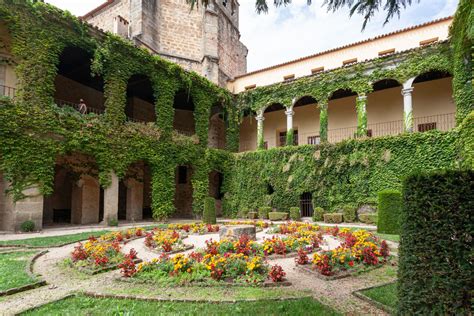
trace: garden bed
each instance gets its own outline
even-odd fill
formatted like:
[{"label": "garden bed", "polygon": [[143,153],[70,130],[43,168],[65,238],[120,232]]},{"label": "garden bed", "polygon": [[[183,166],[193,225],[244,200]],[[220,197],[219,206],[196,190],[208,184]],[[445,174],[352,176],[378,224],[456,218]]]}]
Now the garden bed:
[{"label": "garden bed", "polygon": [[182,244],[182,247],[178,248],[168,252],[163,251],[155,248],[149,247],[147,248],[151,251],[157,254],[161,254],[170,255],[178,253],[183,252],[190,250],[194,248],[194,245],[192,245]]},{"label": "garden bed", "polygon": [[382,267],[384,265],[365,267],[362,269],[356,269],[343,271],[336,273],[338,274],[330,275],[324,275],[322,274],[318,271],[311,267],[311,265],[301,265],[297,264],[295,268],[297,270],[303,273],[305,273],[316,277],[322,280],[328,281],[346,278],[352,276],[371,271]]},{"label": "garden bed", "polygon": [[[101,266],[97,266],[96,268],[90,267],[84,266],[86,267],[76,267],[72,264],[70,265],[71,267],[76,269],[80,272],[90,275],[94,275],[105,272],[118,269],[121,263],[116,263],[116,264]],[[137,259],[132,260],[134,264],[138,264],[142,262],[142,260],[137,258]]]}]

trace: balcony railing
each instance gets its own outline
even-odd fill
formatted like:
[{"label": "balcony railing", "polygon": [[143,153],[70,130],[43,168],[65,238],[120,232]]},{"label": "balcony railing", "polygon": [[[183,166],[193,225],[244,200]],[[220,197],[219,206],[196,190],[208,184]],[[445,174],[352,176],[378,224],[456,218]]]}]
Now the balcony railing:
[{"label": "balcony railing", "polygon": [[333,129],[328,129],[328,142],[332,143],[336,143],[344,140],[354,138],[356,137],[357,128],[358,127],[354,126],[352,127]]},{"label": "balcony railing", "polygon": [[192,131],[187,131],[175,129],[175,131],[176,133],[184,136],[188,136],[190,137],[194,135],[196,133]]},{"label": "balcony railing", "polygon": [[2,85],[0,85],[0,96],[3,96],[8,97],[13,99],[14,98],[16,93],[16,89],[15,88]]},{"label": "balcony railing", "polygon": [[[65,107],[70,107],[78,111],[80,111],[80,104],[67,101],[58,99],[55,99],[55,103],[60,107],[64,108]],[[104,113],[104,111],[105,110],[92,107],[86,105],[87,107],[87,114],[92,113],[99,115]]]}]

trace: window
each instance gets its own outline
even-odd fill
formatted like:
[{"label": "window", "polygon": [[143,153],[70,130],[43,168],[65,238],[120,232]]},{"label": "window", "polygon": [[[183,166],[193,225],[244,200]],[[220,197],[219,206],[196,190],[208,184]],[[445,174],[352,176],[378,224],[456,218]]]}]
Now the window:
[{"label": "window", "polygon": [[[286,139],[287,133],[286,131],[284,132],[280,132],[279,135],[279,146],[281,147],[286,145]],[[293,145],[298,145],[298,130],[294,130],[293,133]]]},{"label": "window", "polygon": [[312,217],[313,213],[312,196],[313,195],[309,192],[304,192],[300,197],[300,207],[301,217]]},{"label": "window", "polygon": [[432,38],[421,41],[419,43],[420,46],[426,46],[434,43],[437,42],[439,38],[437,37],[433,38]]},{"label": "window", "polygon": [[393,49],[389,49],[378,52],[378,56],[381,57],[390,55],[394,53],[395,53],[395,48],[391,48]]},{"label": "window", "polygon": [[418,124],[418,131],[421,132],[425,132],[427,131],[436,129],[436,122],[432,122],[428,123]]},{"label": "window", "polygon": [[284,81],[287,81],[295,79],[295,75],[293,74],[288,75],[284,76]]},{"label": "window", "polygon": [[318,135],[314,136],[309,136],[307,139],[307,144],[314,145],[319,145],[320,143],[320,136]]},{"label": "window", "polygon": [[264,144],[264,149],[268,149],[268,141],[265,141]]},{"label": "window", "polygon": [[343,66],[347,66],[349,65],[356,64],[358,60],[356,59],[358,58],[354,58],[350,59],[343,61]]},{"label": "window", "polygon": [[311,69],[311,73],[313,74],[316,74],[324,71],[324,67],[319,67]]},{"label": "window", "polygon": [[245,86],[245,89],[246,91],[251,90],[255,88],[256,88],[256,84],[252,84],[254,85]]},{"label": "window", "polygon": [[179,166],[178,169],[178,184],[186,184],[187,182],[187,172],[188,168],[185,166]]},{"label": "window", "polygon": [[372,129],[368,129],[367,131],[367,135],[366,133],[367,137],[372,137],[373,136],[372,131]]}]

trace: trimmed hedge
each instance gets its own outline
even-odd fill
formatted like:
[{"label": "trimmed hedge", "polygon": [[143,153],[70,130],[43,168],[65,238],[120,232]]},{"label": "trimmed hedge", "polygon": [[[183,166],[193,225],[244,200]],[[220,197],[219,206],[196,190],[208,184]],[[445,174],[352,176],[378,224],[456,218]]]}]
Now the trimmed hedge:
[{"label": "trimmed hedge", "polygon": [[474,282],[474,274],[472,270],[472,236],[474,232],[474,171],[446,171],[429,174],[420,174],[411,176],[404,181],[403,196],[404,205],[401,215],[401,239],[399,251],[398,289],[399,305],[398,314],[403,315],[423,314],[428,315],[471,315],[472,286]]},{"label": "trimmed hedge", "polygon": [[272,210],[272,208],[270,207],[260,207],[258,210],[258,214],[260,219],[268,219],[268,215]]},{"label": "trimmed hedge", "polygon": [[292,220],[299,221],[301,219],[300,208],[298,207],[291,207],[290,210],[290,217]]},{"label": "trimmed hedge", "polygon": [[401,193],[395,190],[384,190],[378,193],[378,211],[377,232],[381,233],[390,234],[399,234],[400,230],[400,216],[402,204],[402,200]]},{"label": "trimmed hedge", "polygon": [[284,212],[269,212],[268,215],[269,219],[273,221],[277,221],[286,220],[288,219],[288,213]]},{"label": "trimmed hedge", "polygon": [[313,211],[313,215],[312,220],[315,222],[319,221],[323,221],[324,217],[323,218],[325,211],[323,208],[319,207],[315,207]]},{"label": "trimmed hedge", "polygon": [[343,221],[343,214],[341,213],[327,213],[323,215],[325,224],[326,223],[342,223]]},{"label": "trimmed hedge", "polygon": [[247,215],[249,219],[257,219],[258,217],[258,213],[253,211],[252,212],[248,212],[248,215]]},{"label": "trimmed hedge", "polygon": [[360,214],[359,217],[360,222],[367,224],[375,224],[377,223],[378,215],[377,213],[369,213],[367,214]]},{"label": "trimmed hedge", "polygon": [[356,207],[353,205],[344,205],[342,208],[343,218],[345,222],[355,222],[357,218],[357,207]]},{"label": "trimmed hedge", "polygon": [[207,197],[204,201],[203,221],[204,223],[209,224],[216,224],[216,216],[215,199],[211,197]]}]

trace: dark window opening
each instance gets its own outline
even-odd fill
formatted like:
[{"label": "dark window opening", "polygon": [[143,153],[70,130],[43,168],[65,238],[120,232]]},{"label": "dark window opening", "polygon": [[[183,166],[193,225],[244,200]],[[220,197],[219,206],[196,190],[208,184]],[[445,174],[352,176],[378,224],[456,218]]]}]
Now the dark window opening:
[{"label": "dark window opening", "polygon": [[[286,145],[286,141],[287,133],[286,131],[284,132],[280,132],[279,135],[280,147]],[[293,145],[298,145],[298,130],[294,130],[293,133]]]},{"label": "dark window opening", "polygon": [[187,182],[187,176],[188,168],[185,166],[179,166],[178,169],[178,184],[186,184]]},{"label": "dark window opening", "polygon": [[267,194],[270,195],[274,193],[275,191],[273,187],[270,183],[267,182],[266,185]]},{"label": "dark window opening", "polygon": [[174,102],[173,106],[174,110],[174,116],[173,127],[175,131],[182,135],[191,136],[195,134],[195,121],[194,114],[195,106],[193,100],[191,96],[188,92],[184,90],[179,90],[176,94],[174,98]]},{"label": "dark window opening", "polygon": [[320,143],[320,136],[318,135],[314,136],[309,136],[307,140],[307,144],[314,145],[319,145]]},{"label": "dark window opening", "polygon": [[313,215],[312,195],[312,194],[308,192],[304,192],[300,197],[300,208],[301,216],[304,217],[312,217]]},{"label": "dark window opening", "polygon": [[372,129],[368,129],[367,132],[367,137],[373,137]]},{"label": "dark window opening", "polygon": [[437,129],[436,128],[436,122],[432,122],[428,123],[418,124],[418,131],[420,132],[424,132]]},{"label": "dark window opening", "polygon": [[128,80],[127,89],[127,102],[125,111],[128,120],[136,122],[156,122],[155,106],[155,102],[154,91],[151,82],[147,76],[141,75],[134,75]]}]

